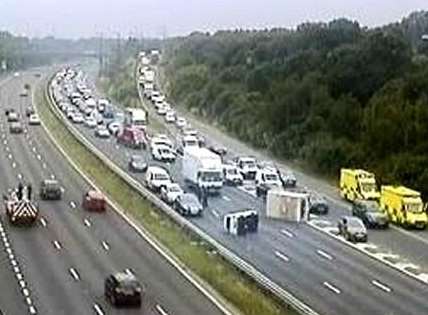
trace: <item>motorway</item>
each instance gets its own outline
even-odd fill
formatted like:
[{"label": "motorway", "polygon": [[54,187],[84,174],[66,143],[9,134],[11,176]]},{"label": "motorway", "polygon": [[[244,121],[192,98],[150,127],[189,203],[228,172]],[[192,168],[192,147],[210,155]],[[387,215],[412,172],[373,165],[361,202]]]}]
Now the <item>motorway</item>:
[{"label": "motorway", "polygon": [[[1,191],[5,192],[8,188],[15,187],[19,181],[31,182],[36,193],[41,180],[48,178],[58,179],[62,186],[64,193],[62,201],[37,201],[41,212],[40,218],[35,226],[27,229],[12,227],[2,212],[0,231],[2,238],[0,245],[0,271],[1,281],[0,310],[5,314],[50,314],[54,315],[93,314],[141,314],[176,315],[223,314],[213,303],[191,284],[117,214],[111,209],[101,214],[84,212],[80,206],[83,194],[89,188],[87,183],[66,163],[64,158],[56,149],[41,126],[28,126],[25,120],[25,109],[31,102],[30,98],[19,97],[25,83],[36,85],[35,73],[27,72],[19,77],[10,79],[4,83],[1,89],[0,152]],[[104,279],[109,273],[122,270],[134,273],[143,284],[144,294],[142,309],[114,310],[104,298]],[[25,134],[10,135],[4,112],[6,107],[12,107],[19,111],[25,123]]]},{"label": "motorway", "polygon": [[[237,237],[226,234],[222,227],[222,217],[225,213],[246,208],[264,209],[264,202],[245,189],[224,187],[221,197],[209,198],[209,206],[202,218],[190,219],[195,224],[224,245],[237,253],[282,286],[322,314],[342,315],[347,314],[409,314],[422,315],[428,313],[428,304],[426,300],[428,286],[409,277],[334,240],[324,233],[315,230],[306,224],[294,225],[262,218],[259,231],[256,235]],[[137,151],[118,146],[114,139],[104,140],[94,137],[94,133],[83,126],[76,126],[83,135],[121,167],[126,171],[129,156]],[[184,186],[180,170],[180,159],[169,165],[153,161],[147,151],[140,152],[152,164],[160,164],[169,170],[175,180]],[[132,174],[136,180],[142,181],[143,174]],[[174,135],[178,131],[171,130]]]}]

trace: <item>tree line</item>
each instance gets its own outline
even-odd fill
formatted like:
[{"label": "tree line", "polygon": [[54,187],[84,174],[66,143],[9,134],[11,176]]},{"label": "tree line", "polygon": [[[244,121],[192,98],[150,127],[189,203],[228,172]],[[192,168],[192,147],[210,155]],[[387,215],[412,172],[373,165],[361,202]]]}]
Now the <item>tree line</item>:
[{"label": "tree line", "polygon": [[168,78],[168,95],[178,104],[225,128],[231,133],[257,147],[267,149],[280,158],[300,161],[313,170],[331,177],[337,177],[340,167],[359,167],[374,171],[383,183],[403,184],[419,190],[428,198],[428,43],[422,39],[428,32],[428,12],[416,12],[399,22],[373,29],[362,27],[355,21],[339,19],[326,23],[304,23],[293,30],[285,29],[220,31],[214,34],[194,33],[189,36],[169,40],[162,65]]}]

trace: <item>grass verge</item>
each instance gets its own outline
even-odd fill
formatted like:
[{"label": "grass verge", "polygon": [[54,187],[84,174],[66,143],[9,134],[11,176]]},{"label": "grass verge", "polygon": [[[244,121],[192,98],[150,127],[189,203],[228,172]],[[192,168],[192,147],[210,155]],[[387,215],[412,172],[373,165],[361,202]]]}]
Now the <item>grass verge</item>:
[{"label": "grass verge", "polygon": [[37,94],[38,112],[45,125],[55,137],[63,149],[90,178],[118,204],[137,220],[152,235],[172,252],[186,266],[210,285],[229,302],[246,315],[295,315],[296,313],[267,292],[263,290],[253,281],[232,265],[216,254],[212,248],[197,237],[183,230],[166,215],[151,204],[121,178],[113,172],[75,138],[65,127],[53,112],[43,91],[39,90]]}]

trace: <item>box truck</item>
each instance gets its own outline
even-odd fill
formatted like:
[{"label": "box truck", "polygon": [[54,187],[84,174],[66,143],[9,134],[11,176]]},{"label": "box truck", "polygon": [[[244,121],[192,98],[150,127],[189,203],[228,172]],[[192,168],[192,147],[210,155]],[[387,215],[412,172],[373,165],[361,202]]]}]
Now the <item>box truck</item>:
[{"label": "box truck", "polygon": [[309,211],[310,207],[309,200],[309,194],[305,192],[297,192],[278,189],[270,189],[267,194],[266,213],[267,217],[278,219],[282,219],[288,221],[296,222],[307,221],[309,217]]},{"label": "box truck", "polygon": [[220,156],[205,148],[201,148],[196,146],[188,146],[184,148],[182,163],[182,171],[186,184],[190,187],[199,191],[205,188],[208,193],[219,193],[223,185],[222,172],[222,162]]}]

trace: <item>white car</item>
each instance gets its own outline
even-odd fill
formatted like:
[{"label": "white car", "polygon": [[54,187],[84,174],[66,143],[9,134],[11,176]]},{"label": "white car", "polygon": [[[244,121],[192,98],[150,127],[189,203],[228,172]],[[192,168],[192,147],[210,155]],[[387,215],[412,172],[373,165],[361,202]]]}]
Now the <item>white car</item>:
[{"label": "white car", "polygon": [[236,166],[231,164],[224,164],[223,167],[223,176],[224,182],[228,185],[242,185],[243,183],[243,177]]},{"label": "white car", "polygon": [[182,117],[177,117],[176,122],[175,121],[177,128],[181,129],[185,127],[187,124],[186,119]]},{"label": "white car", "polygon": [[84,122],[84,118],[82,114],[78,113],[75,113],[72,118],[73,123],[80,124]]},{"label": "white car", "polygon": [[167,111],[167,108],[163,105],[159,107],[157,107],[157,111],[156,109],[158,115],[162,115],[160,116],[166,115]]},{"label": "white car", "polygon": [[37,114],[32,114],[31,116],[30,114],[29,121],[29,125],[40,125],[41,123],[41,122]]},{"label": "white car", "polygon": [[168,123],[174,123],[175,121],[175,112],[173,111],[168,111],[165,116],[165,121]]},{"label": "white car", "polygon": [[150,189],[154,191],[160,192],[160,190],[162,187],[167,185],[171,183],[171,179],[167,171],[163,168],[156,166],[149,166],[146,172],[144,180],[144,184]]},{"label": "white car", "polygon": [[194,129],[186,128],[182,130],[183,136],[191,136],[198,137],[198,131]]},{"label": "white car", "polygon": [[98,126],[95,132],[95,136],[99,138],[103,138],[106,139],[110,137],[110,133],[106,127],[101,125],[102,126]]},{"label": "white car", "polygon": [[94,117],[89,117],[85,119],[84,125],[89,128],[91,128],[91,129],[96,127],[97,126],[97,122]]},{"label": "white car", "polygon": [[152,156],[154,160],[156,160],[164,162],[174,162],[176,158],[176,156],[174,152],[170,147],[163,145],[157,145],[152,147]]},{"label": "white car", "polygon": [[169,183],[161,188],[160,193],[161,199],[165,201],[166,203],[171,204],[181,195],[184,193],[179,184],[175,183]]},{"label": "white car", "polygon": [[167,146],[171,148],[173,148],[173,143],[166,135],[160,134],[153,136],[150,143],[150,147],[152,148],[156,146],[162,145]]}]

